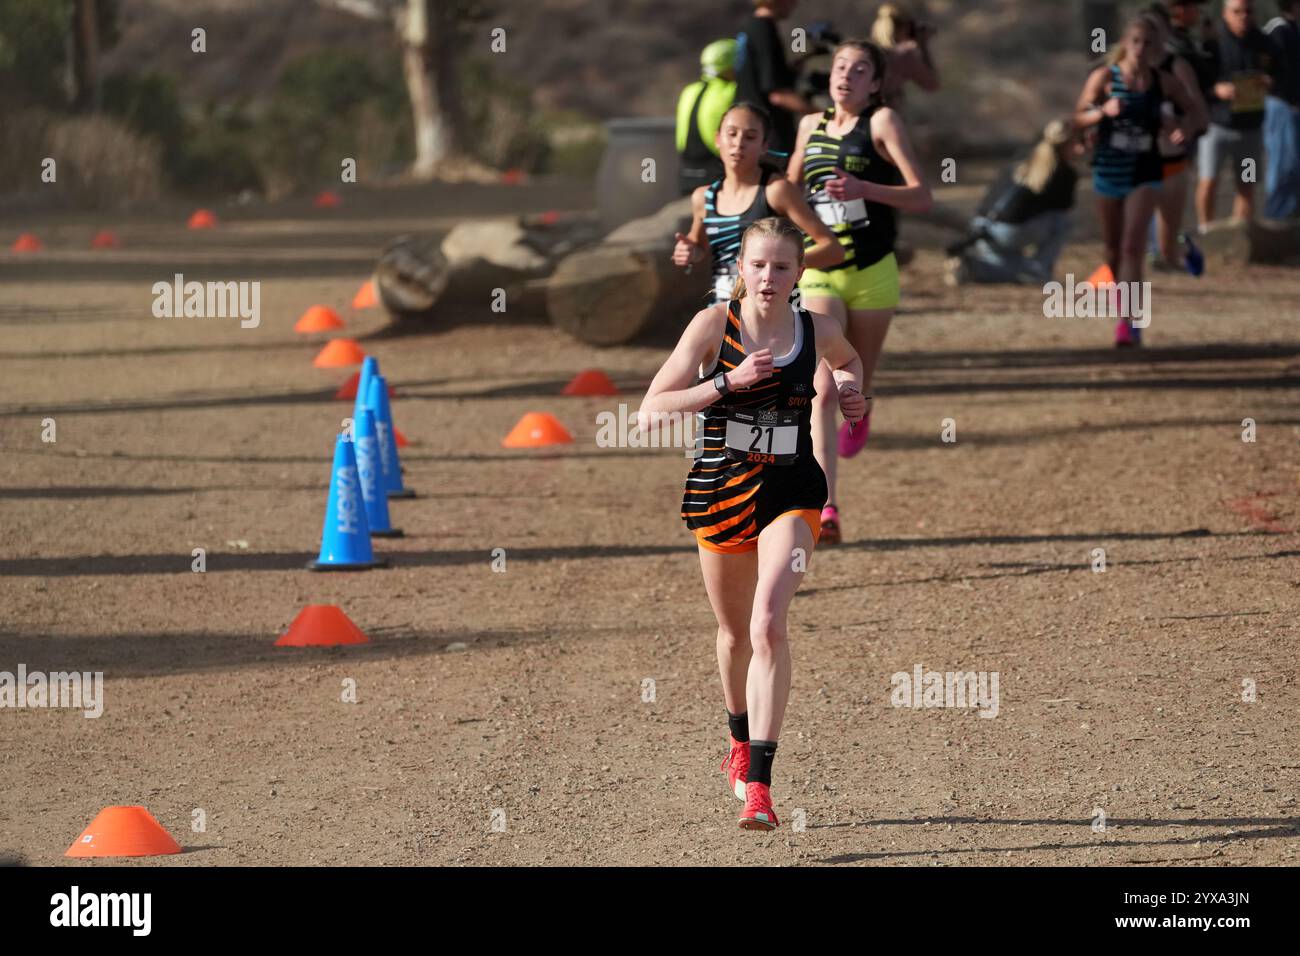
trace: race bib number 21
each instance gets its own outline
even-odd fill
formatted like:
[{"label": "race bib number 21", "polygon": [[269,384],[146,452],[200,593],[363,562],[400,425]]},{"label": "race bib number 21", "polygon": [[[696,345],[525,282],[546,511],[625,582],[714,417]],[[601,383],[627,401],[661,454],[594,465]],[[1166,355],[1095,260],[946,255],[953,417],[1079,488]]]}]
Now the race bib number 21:
[{"label": "race bib number 21", "polygon": [[729,412],[726,433],[726,456],[734,460],[763,464],[788,465],[797,458],[799,412],[795,410],[756,410],[734,409]]}]

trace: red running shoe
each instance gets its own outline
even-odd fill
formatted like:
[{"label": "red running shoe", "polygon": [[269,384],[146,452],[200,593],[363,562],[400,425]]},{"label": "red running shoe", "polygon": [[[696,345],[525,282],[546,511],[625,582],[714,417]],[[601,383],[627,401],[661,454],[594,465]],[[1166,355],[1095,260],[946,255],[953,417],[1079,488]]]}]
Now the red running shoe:
[{"label": "red running shoe", "polygon": [[738,799],[746,800],[746,787],[745,780],[750,766],[748,742],[738,742],[729,735],[730,749],[728,756],[724,760],[720,769],[727,771],[730,787]]},{"label": "red running shoe", "polygon": [[739,819],[739,825],[741,829],[770,831],[776,828],[779,822],[774,812],[770,795],[770,789],[768,785],[756,782],[745,783],[745,807]]}]

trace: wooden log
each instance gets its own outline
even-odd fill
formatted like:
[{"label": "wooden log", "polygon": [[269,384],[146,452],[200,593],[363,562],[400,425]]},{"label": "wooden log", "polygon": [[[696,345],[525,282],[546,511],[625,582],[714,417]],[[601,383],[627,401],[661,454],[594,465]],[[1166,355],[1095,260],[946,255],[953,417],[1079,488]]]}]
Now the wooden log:
[{"label": "wooden log", "polygon": [[1248,222],[1228,219],[1211,222],[1206,231],[1195,236],[1194,240],[1202,249],[1210,265],[1238,265],[1250,263],[1282,263],[1300,255],[1300,224],[1266,219]]},{"label": "wooden log", "polygon": [[393,318],[400,321],[427,316],[446,289],[450,278],[450,269],[436,239],[431,237],[411,236],[397,237],[385,247],[376,265],[374,280],[381,302]]},{"label": "wooden log", "polygon": [[1300,223],[1266,219],[1252,222],[1250,231],[1251,253],[1250,261],[1260,263],[1281,263],[1300,255]]},{"label": "wooden log", "polygon": [[1212,265],[1230,265],[1245,264],[1251,260],[1250,230],[1245,222],[1234,220],[1221,220],[1209,223],[1205,232],[1195,236],[1193,241],[1200,246],[1208,262]]},{"label": "wooden log", "polygon": [[553,324],[583,342],[604,347],[629,342],[661,322],[677,320],[684,324],[705,303],[709,287],[708,269],[697,267],[690,276],[670,262],[675,232],[689,229],[691,215],[689,197],[672,202],[653,215],[621,225],[599,244],[575,251],[561,259],[546,284],[546,311]]}]

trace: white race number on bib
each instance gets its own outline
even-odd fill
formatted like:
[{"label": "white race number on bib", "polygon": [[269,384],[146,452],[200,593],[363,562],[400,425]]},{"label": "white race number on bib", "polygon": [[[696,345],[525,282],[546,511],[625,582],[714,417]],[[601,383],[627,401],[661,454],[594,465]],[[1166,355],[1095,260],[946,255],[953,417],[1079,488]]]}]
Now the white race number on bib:
[{"label": "white race number on bib", "polygon": [[819,218],[826,224],[832,226],[847,224],[855,226],[862,226],[869,225],[866,209],[865,201],[860,199],[845,201],[830,201],[816,203],[813,207]]},{"label": "white race number on bib", "polygon": [[1152,135],[1145,133],[1129,133],[1117,131],[1112,134],[1110,140],[1111,147],[1119,151],[1134,153],[1144,153],[1150,151],[1153,140]]},{"label": "white race number on bib", "polygon": [[729,412],[726,433],[726,456],[734,460],[764,464],[789,465],[797,457],[799,414],[798,410],[757,410],[733,409]]}]

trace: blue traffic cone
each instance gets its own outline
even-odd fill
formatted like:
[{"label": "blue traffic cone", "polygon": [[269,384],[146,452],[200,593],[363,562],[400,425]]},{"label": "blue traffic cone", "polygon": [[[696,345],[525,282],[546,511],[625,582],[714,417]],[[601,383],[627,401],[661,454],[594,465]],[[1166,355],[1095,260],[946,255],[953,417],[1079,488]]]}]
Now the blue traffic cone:
[{"label": "blue traffic cone", "polygon": [[374,414],[381,456],[381,469],[388,497],[399,497],[404,498],[415,497],[415,492],[404,487],[402,479],[400,460],[395,441],[386,379],[382,375],[376,374],[371,378],[367,400],[367,405]]},{"label": "blue traffic cone", "polygon": [[379,373],[378,361],[372,356],[366,356],[359,374],[358,385],[354,405],[353,419],[354,423],[359,422],[361,411],[369,406],[369,387],[371,379]]},{"label": "blue traffic cone", "polygon": [[355,446],[357,468],[365,506],[370,536],[391,537],[402,537],[403,531],[391,527],[386,490],[382,482],[382,458],[374,413],[367,407],[361,410],[355,424],[356,433]]},{"label": "blue traffic cone", "polygon": [[319,558],[306,564],[309,570],[360,570],[380,566],[387,563],[374,558],[370,540],[365,508],[353,444],[345,435],[341,434],[337,438],[330,483],[330,489]]}]

